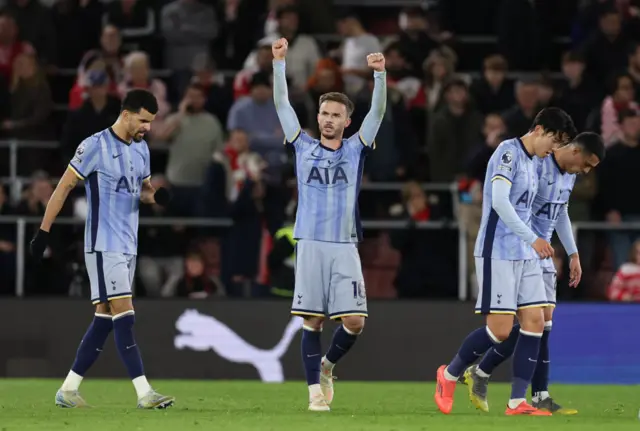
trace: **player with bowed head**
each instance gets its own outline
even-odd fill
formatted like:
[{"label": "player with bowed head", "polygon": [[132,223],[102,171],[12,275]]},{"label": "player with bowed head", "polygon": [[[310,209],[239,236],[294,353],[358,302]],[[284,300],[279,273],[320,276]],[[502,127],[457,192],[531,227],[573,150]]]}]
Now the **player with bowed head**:
[{"label": "player with bowed head", "polygon": [[486,326],[478,329],[469,334],[449,365],[443,365],[437,371],[437,383],[434,398],[439,409],[446,414],[451,413],[456,383],[467,367],[492,347],[506,340],[512,331],[516,313],[521,326],[514,353],[512,391],[505,413],[509,415],[550,415],[526,403],[526,392],[535,369],[544,326],[543,308],[548,305],[538,258],[546,259],[554,254],[548,241],[533,232],[530,227],[532,212],[531,208],[538,189],[537,157],[544,158],[555,148],[571,141],[577,133],[573,122],[567,113],[557,108],[546,108],[538,113],[528,133],[524,136],[503,141],[497,148],[490,159],[484,184],[482,220],[474,251],[479,290],[475,311],[486,316]]},{"label": "player with bowed head", "polygon": [[162,395],[153,390],[145,377],[142,360],[133,332],[135,317],[132,301],[132,285],[135,273],[140,202],[166,206],[171,197],[165,188],[154,189],[150,181],[150,154],[143,136],[149,131],[158,109],[157,100],[150,92],[136,89],[128,92],[123,101],[120,114],[113,126],[89,137],[81,142],[49,201],[39,230],[31,242],[29,251],[37,261],[41,258],[47,246],[48,235],[71,190],[75,188],[79,180],[84,181],[89,208],[85,226],[85,261],[91,285],[91,302],[96,305],[95,315],[79,346],[73,365],[55,398],[56,406],[71,408],[88,406],[79,393],[79,386],[86,373],[97,359],[109,334],[113,330],[117,349],[136,390],[139,408],[149,409],[164,408],[173,404],[175,398]]},{"label": "player with bowed head", "polygon": [[[598,134],[587,132],[580,134],[569,144],[556,150],[550,157],[538,160],[539,187],[532,206],[532,221],[531,226],[536,235],[550,242],[555,230],[570,260],[570,286],[576,288],[581,279],[582,273],[579,256],[568,213],[568,202],[576,180],[576,175],[587,174],[605,159],[605,149],[603,141]],[[533,407],[553,413],[568,415],[576,414],[577,410],[562,407],[553,400],[548,392],[550,363],[549,338],[552,327],[552,318],[556,303],[556,270],[552,260],[548,258],[540,261],[548,306],[544,310],[544,332],[541,339],[537,363],[531,383],[532,403]],[[469,385],[470,398],[473,404],[481,410],[488,411],[487,393],[489,378],[493,371],[497,367],[512,355],[520,333],[520,324],[513,327],[507,340],[489,349],[479,364],[469,367],[465,373],[464,382]]]},{"label": "player with bowed head", "polygon": [[[353,103],[343,93],[328,93],[321,96],[317,118],[321,135],[320,139],[314,139],[304,132],[289,101],[285,73],[285,58],[288,47],[287,39],[279,39],[273,43],[274,99],[277,111],[285,136],[285,145],[294,151],[298,190],[298,203],[294,233],[297,242],[294,296],[291,313],[303,316],[302,355],[309,391],[309,411],[329,411],[333,396],[333,367],[349,350],[362,332],[368,312],[364,282],[357,244],[363,238],[357,202],[366,154],[375,148],[375,138],[386,111],[386,76],[384,55],[376,52],[367,56],[368,66],[373,69],[374,85],[371,107],[359,131],[347,139],[343,138],[344,130],[351,122]],[[321,356],[321,333],[325,317],[343,322],[336,330],[330,347],[325,356]]]}]

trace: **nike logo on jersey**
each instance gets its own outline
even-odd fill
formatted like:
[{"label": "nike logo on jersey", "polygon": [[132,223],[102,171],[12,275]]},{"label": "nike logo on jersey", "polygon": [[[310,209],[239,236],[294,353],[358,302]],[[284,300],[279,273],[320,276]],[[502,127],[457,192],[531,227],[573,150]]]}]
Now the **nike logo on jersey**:
[{"label": "nike logo on jersey", "polygon": [[113,155],[112,154],[113,159],[115,159],[121,156],[122,156],[122,152],[121,154]]},{"label": "nike logo on jersey", "polygon": [[548,185],[551,185],[555,183],[555,181],[548,181]]}]

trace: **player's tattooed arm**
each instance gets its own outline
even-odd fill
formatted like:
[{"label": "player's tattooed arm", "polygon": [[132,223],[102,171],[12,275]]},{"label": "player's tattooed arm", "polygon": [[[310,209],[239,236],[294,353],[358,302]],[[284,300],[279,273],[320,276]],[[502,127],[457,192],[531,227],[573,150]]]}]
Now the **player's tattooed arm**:
[{"label": "player's tattooed arm", "polygon": [[385,67],[385,59],[382,53],[374,53],[367,56],[368,66],[374,70],[374,87],[372,97],[371,107],[362,124],[360,130],[360,137],[365,145],[372,146],[386,112],[387,96],[386,74]]},{"label": "player's tattooed arm", "polygon": [[49,232],[53,223],[63,207],[69,194],[76,186],[79,180],[77,175],[72,169],[67,168],[55,189],[47,204],[44,216],[41,224],[40,229],[46,232]]},{"label": "player's tattooed arm", "polygon": [[285,58],[288,48],[288,41],[283,38],[275,41],[272,45],[272,52],[274,57],[273,64],[273,95],[277,113],[287,141],[291,143],[295,140],[300,133],[301,129],[299,121],[295,112],[289,101],[288,91],[286,79],[286,69]]}]

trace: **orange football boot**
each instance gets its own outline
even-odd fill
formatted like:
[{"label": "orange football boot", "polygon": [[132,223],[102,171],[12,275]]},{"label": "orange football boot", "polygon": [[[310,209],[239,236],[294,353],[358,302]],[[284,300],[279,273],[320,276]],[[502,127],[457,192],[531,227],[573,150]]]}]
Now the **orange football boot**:
[{"label": "orange football boot", "polygon": [[530,405],[525,401],[523,401],[515,409],[511,409],[507,404],[506,412],[505,410],[505,415],[520,415],[541,416],[552,416],[551,412],[540,410]]},{"label": "orange football boot", "polygon": [[437,369],[437,376],[436,391],[434,395],[434,399],[440,411],[445,414],[449,414],[452,410],[456,385],[457,381],[450,381],[445,378],[444,373],[447,367],[446,365],[443,365]]}]

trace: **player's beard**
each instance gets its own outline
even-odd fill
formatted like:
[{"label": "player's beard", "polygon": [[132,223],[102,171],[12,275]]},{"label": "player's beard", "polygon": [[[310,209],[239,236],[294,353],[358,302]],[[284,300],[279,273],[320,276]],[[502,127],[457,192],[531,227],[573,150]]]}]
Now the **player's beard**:
[{"label": "player's beard", "polygon": [[133,141],[137,143],[141,142],[144,138],[144,133],[140,132],[136,132],[133,136]]},{"label": "player's beard", "polygon": [[337,138],[342,135],[342,130],[336,129],[338,128],[334,128],[329,131],[325,129],[321,130],[321,134],[323,138],[332,140]]}]

